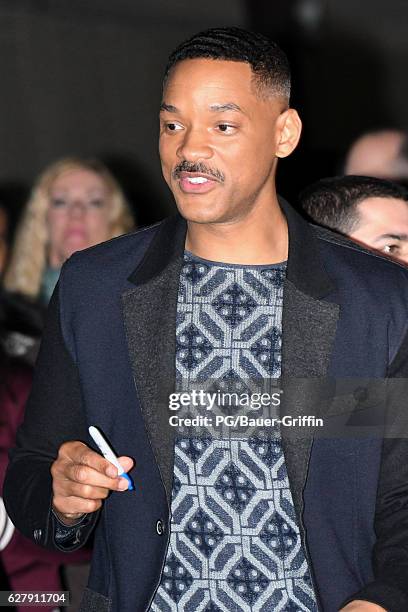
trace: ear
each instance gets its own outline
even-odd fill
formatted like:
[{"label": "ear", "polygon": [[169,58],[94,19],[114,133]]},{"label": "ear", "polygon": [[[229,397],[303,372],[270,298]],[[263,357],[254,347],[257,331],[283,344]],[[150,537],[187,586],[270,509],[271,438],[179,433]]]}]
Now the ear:
[{"label": "ear", "polygon": [[292,109],[288,109],[280,114],[277,120],[276,127],[277,140],[276,151],[276,156],[280,158],[284,158],[290,155],[296,147],[300,138],[302,128],[302,124],[299,116],[296,110]]}]

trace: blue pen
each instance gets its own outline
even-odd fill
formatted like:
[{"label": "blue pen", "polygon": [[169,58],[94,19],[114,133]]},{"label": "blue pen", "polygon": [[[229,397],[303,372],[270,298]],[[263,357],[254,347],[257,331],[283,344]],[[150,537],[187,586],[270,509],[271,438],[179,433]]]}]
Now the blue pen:
[{"label": "blue pen", "polygon": [[102,434],[96,427],[90,426],[88,430],[92,438],[102,453],[104,457],[118,469],[118,476],[126,479],[129,483],[128,490],[134,490],[134,485],[132,480],[130,476],[126,473],[121,465],[118,460],[112,449]]}]

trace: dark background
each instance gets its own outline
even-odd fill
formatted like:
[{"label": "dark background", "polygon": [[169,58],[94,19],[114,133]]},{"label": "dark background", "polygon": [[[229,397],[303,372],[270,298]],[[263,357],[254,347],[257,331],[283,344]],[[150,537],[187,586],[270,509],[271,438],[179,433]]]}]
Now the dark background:
[{"label": "dark background", "polygon": [[0,197],[12,210],[15,217],[23,204],[32,181],[45,166],[57,158],[69,154],[99,156],[105,160],[123,184],[141,225],[159,220],[172,209],[172,199],[161,177],[157,148],[157,114],[160,97],[162,72],[168,53],[183,39],[208,26],[237,25],[263,31],[280,43],[291,60],[294,84],[293,105],[300,111],[304,124],[302,143],[292,157],[280,163],[278,182],[280,193],[293,200],[300,189],[315,179],[339,172],[345,151],[351,140],[363,131],[375,127],[407,127],[408,0],[402,0],[221,0],[207,0],[202,3],[180,0],[0,0]]}]

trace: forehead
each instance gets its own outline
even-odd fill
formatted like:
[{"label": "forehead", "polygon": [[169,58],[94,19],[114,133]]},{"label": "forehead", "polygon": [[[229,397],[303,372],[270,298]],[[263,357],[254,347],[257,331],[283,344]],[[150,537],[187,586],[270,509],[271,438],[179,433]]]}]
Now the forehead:
[{"label": "forehead", "polygon": [[54,180],[51,186],[51,190],[60,189],[71,189],[81,187],[88,189],[100,188],[104,188],[104,182],[98,174],[90,170],[83,168],[73,168],[63,172],[57,177]]},{"label": "forehead", "polygon": [[208,59],[188,59],[178,63],[172,68],[164,89],[163,99],[166,103],[170,103],[170,98],[195,100],[199,102],[205,99],[211,100],[231,96],[237,99],[246,99],[255,103],[257,98],[253,84],[253,73],[249,64],[242,62]]},{"label": "forehead", "polygon": [[358,204],[358,208],[362,221],[366,223],[372,223],[384,225],[404,226],[405,230],[408,226],[408,202],[399,198],[377,197],[371,197],[364,200]]}]

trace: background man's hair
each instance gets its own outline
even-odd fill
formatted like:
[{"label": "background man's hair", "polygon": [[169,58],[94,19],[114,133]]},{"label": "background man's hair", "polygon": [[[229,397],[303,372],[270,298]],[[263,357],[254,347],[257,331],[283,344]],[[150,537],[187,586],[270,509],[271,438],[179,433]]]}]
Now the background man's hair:
[{"label": "background man's hair", "polygon": [[371,197],[381,197],[402,199],[408,202],[408,191],[402,186],[387,180],[372,177],[348,175],[347,176],[326,178],[318,181],[302,191],[299,197],[302,208],[312,221],[318,224],[340,232],[347,235],[358,227],[360,219],[357,207],[360,202]]},{"label": "background man's hair", "polygon": [[242,62],[248,63],[253,71],[255,83],[261,90],[268,90],[275,95],[280,96],[289,102],[290,92],[290,69],[287,57],[277,44],[261,34],[235,27],[213,28],[200,32],[178,46],[170,55],[165,71],[164,80],[165,84],[171,70],[178,62],[188,59],[197,59],[201,58]]}]

